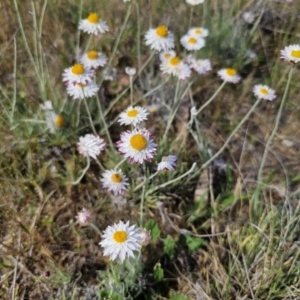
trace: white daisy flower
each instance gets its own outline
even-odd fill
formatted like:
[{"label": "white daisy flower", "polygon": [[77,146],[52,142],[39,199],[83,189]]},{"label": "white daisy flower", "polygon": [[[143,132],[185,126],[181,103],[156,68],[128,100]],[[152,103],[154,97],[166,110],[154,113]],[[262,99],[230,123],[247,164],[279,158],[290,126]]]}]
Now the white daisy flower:
[{"label": "white daisy flower", "polygon": [[126,67],[125,69],[125,73],[130,76],[134,76],[136,73],[136,69],[134,68]]},{"label": "white daisy flower", "polygon": [[132,164],[134,162],[142,164],[144,160],[152,161],[151,160],[156,153],[156,149],[157,145],[154,143],[153,138],[150,134],[148,130],[136,128],[132,131],[126,131],[121,134],[121,140],[117,142],[117,146],[119,151],[124,157],[129,159]]},{"label": "white daisy flower", "polygon": [[60,115],[56,114],[53,110],[49,110],[45,111],[45,116],[47,127],[51,133],[55,133],[56,130],[62,127],[63,127],[64,123],[64,118]]},{"label": "white daisy flower", "polygon": [[98,136],[96,136],[92,134],[87,134],[84,136],[79,138],[79,142],[77,144],[77,149],[81,155],[82,154],[85,157],[89,156],[95,159],[103,150],[106,144],[103,139]]},{"label": "white daisy flower", "polygon": [[100,19],[97,13],[90,13],[87,19],[81,20],[78,28],[89,34],[93,34],[96,35],[104,33],[109,30],[106,22]]},{"label": "white daisy flower", "polygon": [[253,87],[253,92],[255,96],[259,99],[267,100],[271,101],[275,99],[276,97],[275,91],[266,85],[264,85],[258,84]]},{"label": "white daisy flower", "polygon": [[227,69],[222,69],[217,72],[217,73],[221,78],[223,81],[233,83],[238,83],[241,79],[242,78],[238,75],[236,70],[232,68],[225,68]]},{"label": "white daisy flower", "polygon": [[63,73],[62,75],[63,79],[63,82],[74,83],[81,83],[85,84],[90,81],[92,80],[92,75],[93,77],[94,73],[91,69],[87,68],[86,68],[81,64],[74,64],[73,67],[66,68]]},{"label": "white daisy flower", "polygon": [[205,45],[205,41],[203,38],[199,37],[192,36],[188,35],[184,35],[180,40],[180,42],[185,49],[189,51],[196,50],[198,50],[204,47]]},{"label": "white daisy flower", "polygon": [[286,61],[287,61],[291,62],[296,63],[300,62],[300,46],[299,44],[295,44],[293,45],[287,46],[282,50],[280,52],[280,57]]},{"label": "white daisy flower", "polygon": [[188,34],[189,36],[205,38],[206,37],[210,34],[209,33],[208,29],[201,27],[193,27],[188,30]]},{"label": "white daisy flower", "polygon": [[91,218],[91,212],[84,208],[83,207],[82,211],[79,212],[76,217],[78,223],[82,225],[84,225],[88,224]]},{"label": "white daisy flower", "polygon": [[102,175],[101,181],[104,187],[104,188],[108,189],[109,192],[113,192],[115,196],[116,195],[123,194],[127,189],[128,184],[129,186],[128,179],[125,175],[124,175],[120,169],[118,170],[106,170]]},{"label": "white daisy flower", "polygon": [[83,55],[80,60],[81,63],[87,68],[92,68],[96,69],[99,67],[103,67],[107,62],[107,57],[103,54],[100,52],[96,52],[98,51],[91,50]]},{"label": "white daisy flower", "polygon": [[158,168],[157,169],[158,171],[167,170],[175,170],[176,166],[177,160],[176,156],[172,155],[168,155],[170,156],[166,156],[162,157],[162,161],[158,164]]},{"label": "white daisy flower", "polygon": [[174,37],[173,33],[169,32],[169,31],[166,26],[162,25],[154,29],[150,29],[146,32],[145,39],[145,43],[151,47],[151,49],[154,49],[158,51],[167,51],[173,48],[174,48]]},{"label": "white daisy flower", "polygon": [[204,2],[204,0],[186,0],[186,4],[187,3],[194,6],[195,5],[196,5],[200,4]]},{"label": "white daisy flower", "polygon": [[140,229],[136,227],[136,225],[129,226],[129,220],[126,224],[121,221],[117,224],[112,225],[114,226],[109,226],[106,228],[102,237],[102,241],[99,243],[104,249],[104,256],[109,256],[112,261],[113,261],[118,257],[122,263],[126,257],[134,257],[134,251],[139,252],[141,248],[140,239],[141,241],[140,233]]},{"label": "white daisy flower", "polygon": [[147,120],[147,116],[149,113],[146,109],[139,106],[134,107],[130,106],[125,111],[120,114],[120,117],[118,121],[120,124],[121,125],[126,124],[124,125],[129,125],[131,124],[136,127],[138,123],[143,122],[141,121]]},{"label": "white daisy flower", "polygon": [[191,63],[189,64],[191,68],[192,69],[197,73],[201,75],[204,75],[212,69],[211,64],[209,59],[197,59],[199,60],[194,59],[194,60],[189,62]]},{"label": "white daisy flower", "polygon": [[176,55],[175,51],[171,50],[167,51],[164,51],[159,54],[159,57],[160,61],[168,60],[176,56]]},{"label": "white daisy flower", "polygon": [[160,65],[160,70],[165,74],[170,74],[178,77],[183,80],[188,77],[189,77],[191,72],[189,66],[181,61],[178,56],[175,56],[170,59],[165,59]]},{"label": "white daisy flower", "polygon": [[191,71],[190,67],[186,64],[182,62],[179,65],[178,69],[175,75],[176,76],[181,80],[184,80],[191,76]]},{"label": "white daisy flower", "polygon": [[99,87],[95,82],[91,81],[85,84],[81,83],[69,84],[67,86],[67,94],[73,98],[74,99],[81,99],[88,98],[94,96],[98,92],[99,88]]}]

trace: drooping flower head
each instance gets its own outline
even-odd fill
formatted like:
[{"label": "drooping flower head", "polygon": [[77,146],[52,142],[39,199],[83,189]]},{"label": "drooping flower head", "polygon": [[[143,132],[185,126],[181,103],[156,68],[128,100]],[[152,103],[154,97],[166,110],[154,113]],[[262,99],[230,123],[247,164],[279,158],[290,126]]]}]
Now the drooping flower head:
[{"label": "drooping flower head", "polygon": [[80,60],[80,61],[86,68],[90,68],[97,69],[98,67],[102,67],[106,64],[107,60],[107,57],[103,54],[102,53],[97,51],[91,50],[83,55]]},{"label": "drooping flower head", "polygon": [[93,34],[96,35],[104,33],[109,30],[107,24],[104,20],[100,20],[100,19],[97,13],[90,13],[87,19],[81,20],[78,28],[89,34]]},{"label": "drooping flower head", "polygon": [[227,69],[223,69],[219,70],[217,74],[220,76],[223,81],[231,83],[238,83],[241,79],[241,78],[238,74],[236,70],[232,68],[225,68]]},{"label": "drooping flower head", "polygon": [[149,29],[146,33],[145,37],[145,41],[146,45],[148,45],[153,49],[159,51],[167,51],[173,48],[174,48],[174,37],[173,33],[170,32],[165,25],[162,25],[154,29]]},{"label": "drooping flower head", "polygon": [[276,98],[276,94],[275,91],[266,85],[264,85],[258,84],[260,85],[255,85],[253,88],[253,92],[255,96],[259,99],[267,100],[271,101],[275,99]]},{"label": "drooping flower head", "polygon": [[159,171],[166,170],[170,171],[171,170],[175,170],[176,166],[177,160],[176,156],[172,155],[170,155],[168,156],[162,157],[162,161],[158,164],[158,168],[156,169]]},{"label": "drooping flower head", "polygon": [[140,239],[141,241],[140,230],[135,225],[129,226],[129,220],[126,224],[121,221],[117,224],[112,225],[114,226],[109,226],[106,228],[102,237],[102,241],[99,243],[104,249],[104,256],[109,256],[112,261],[113,261],[118,257],[122,263],[127,257],[134,257],[134,251],[139,252],[141,248]]},{"label": "drooping flower head", "polygon": [[78,223],[82,225],[84,225],[88,224],[91,218],[91,212],[84,208],[83,207],[82,211],[79,212],[76,217]]},{"label": "drooping flower head", "polygon": [[126,67],[125,69],[125,73],[130,76],[134,76],[136,73],[136,69],[134,68]]},{"label": "drooping flower head", "polygon": [[85,84],[83,83],[77,83],[73,84],[73,83],[67,85],[67,94],[73,98],[74,99],[81,99],[88,98],[94,96],[98,92],[99,88],[99,87],[95,82],[91,81]]},{"label": "drooping flower head", "polygon": [[98,136],[96,136],[92,134],[87,134],[84,136],[79,138],[79,142],[77,144],[77,148],[80,154],[81,154],[85,157],[89,156],[95,159],[103,150],[106,144],[103,139]]},{"label": "drooping flower head", "polygon": [[283,50],[280,51],[280,57],[286,61],[287,61],[291,62],[296,63],[300,62],[300,46],[299,44],[295,44],[295,45],[286,46]]},{"label": "drooping flower head", "polygon": [[118,121],[121,125],[125,124],[126,125],[131,125],[131,124],[136,127],[137,125],[138,124],[145,120],[147,120],[147,116],[149,113],[146,109],[139,106],[134,107],[130,106],[125,111],[120,114],[120,117]]},{"label": "drooping flower head", "polygon": [[193,56],[189,55],[187,58],[187,61],[191,69],[195,71],[197,73],[201,75],[205,75],[206,74],[212,69],[211,64],[209,59],[200,59],[196,60]]},{"label": "drooping flower head", "polygon": [[86,68],[81,64],[76,63],[71,67],[65,69],[62,75],[63,78],[63,82],[68,82],[68,84],[73,83],[85,84],[92,80],[92,75],[93,77],[94,73],[90,68]]},{"label": "drooping flower head", "polygon": [[157,147],[153,140],[153,138],[150,134],[148,130],[136,128],[132,131],[127,131],[122,133],[120,141],[117,142],[117,146],[119,151],[124,157],[129,159],[131,163],[135,162],[141,164],[145,160],[150,161],[156,154],[156,149]]},{"label": "drooping flower head", "polygon": [[128,182],[128,178],[124,175],[120,169],[118,170],[106,170],[102,175],[101,181],[104,187],[104,188],[108,189],[109,192],[113,192],[115,196],[116,195],[122,194],[126,191],[129,184]]},{"label": "drooping flower head", "polygon": [[185,49],[189,51],[195,50],[199,50],[205,46],[205,41],[203,38],[190,35],[184,35],[180,40],[180,42]]}]

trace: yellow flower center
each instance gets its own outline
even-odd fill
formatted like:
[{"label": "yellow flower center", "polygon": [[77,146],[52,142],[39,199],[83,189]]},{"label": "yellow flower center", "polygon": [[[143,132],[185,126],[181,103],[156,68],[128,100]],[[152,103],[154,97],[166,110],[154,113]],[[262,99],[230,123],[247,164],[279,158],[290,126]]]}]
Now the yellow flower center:
[{"label": "yellow flower center", "polygon": [[133,109],[129,111],[128,110],[127,115],[129,117],[135,117],[139,114],[138,113],[137,109]]},{"label": "yellow flower center", "polygon": [[113,238],[115,242],[120,243],[124,243],[127,239],[127,234],[126,232],[121,230],[122,231],[117,231],[113,234]]},{"label": "yellow flower center", "polygon": [[123,178],[122,177],[119,173],[114,173],[113,175],[112,173],[111,179],[114,183],[118,183],[122,182]]},{"label": "yellow flower center", "polygon": [[162,25],[156,28],[156,34],[160,37],[164,38],[167,37],[168,33],[168,30],[166,26]]},{"label": "yellow flower center", "polygon": [[170,53],[166,53],[165,55],[164,53],[164,56],[166,59],[171,57],[171,54]]},{"label": "yellow flower center", "polygon": [[235,69],[231,68],[230,68],[226,69],[226,71],[227,75],[232,76],[232,77],[236,75],[236,73],[237,73]]},{"label": "yellow flower center", "polygon": [[90,13],[87,19],[89,22],[94,23],[95,23],[95,24],[99,22],[99,17],[97,13]]},{"label": "yellow flower center", "polygon": [[197,40],[195,38],[191,37],[190,39],[189,37],[188,43],[192,44],[196,44]]},{"label": "yellow flower center", "polygon": [[268,95],[269,94],[267,89],[263,88],[261,88],[260,91],[260,93],[264,95]]},{"label": "yellow flower center", "polygon": [[170,59],[169,63],[173,66],[174,66],[178,65],[180,61],[179,57],[176,56],[174,57],[171,59]]},{"label": "yellow flower center", "polygon": [[73,74],[80,75],[82,75],[84,72],[84,66],[81,64],[74,64],[74,65],[71,70]]},{"label": "yellow flower center", "polygon": [[98,57],[98,52],[97,52],[93,50],[91,51],[90,51],[87,53],[87,57],[92,60],[99,58]]},{"label": "yellow flower center", "polygon": [[147,146],[148,143],[146,138],[141,134],[136,134],[131,137],[130,142],[131,147],[135,149],[136,150],[140,151],[144,150]]},{"label": "yellow flower center", "polygon": [[291,56],[296,58],[300,58],[300,50],[292,50],[291,52]]},{"label": "yellow flower center", "polygon": [[195,32],[195,34],[200,35],[202,32],[202,30],[200,29],[196,29]]},{"label": "yellow flower center", "polygon": [[62,116],[61,115],[57,115],[55,118],[55,125],[58,127],[62,127],[64,124],[64,120]]}]

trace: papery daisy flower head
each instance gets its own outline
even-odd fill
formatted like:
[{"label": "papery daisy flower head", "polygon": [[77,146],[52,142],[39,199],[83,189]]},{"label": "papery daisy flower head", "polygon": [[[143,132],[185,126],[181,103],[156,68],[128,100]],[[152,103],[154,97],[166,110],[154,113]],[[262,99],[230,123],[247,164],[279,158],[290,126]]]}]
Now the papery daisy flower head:
[{"label": "papery daisy flower head", "polygon": [[203,38],[207,37],[209,33],[208,29],[201,27],[193,27],[188,30],[188,35],[190,36]]},{"label": "papery daisy flower head", "polygon": [[190,59],[188,60],[190,68],[200,75],[204,75],[208,73],[212,69],[211,64],[209,59],[197,59],[199,60],[194,59]]},{"label": "papery daisy flower head", "polygon": [[138,124],[145,120],[147,120],[147,116],[149,113],[146,109],[139,106],[134,107],[130,106],[125,111],[120,114],[120,117],[118,121],[121,125],[125,124],[126,125],[131,125],[131,124],[136,127],[137,125]]},{"label": "papery daisy flower head", "polygon": [[46,112],[45,110],[45,115],[47,127],[51,133],[55,133],[56,130],[63,127],[64,123],[64,119],[61,115],[57,114],[52,110],[47,110]]},{"label": "papery daisy flower head", "polygon": [[134,259],[134,252],[139,252],[141,248],[140,239],[141,241],[140,230],[136,225],[129,226],[129,221],[125,223],[121,221],[118,223],[113,225],[106,228],[102,237],[102,241],[99,243],[104,249],[104,256],[109,256],[112,261],[119,257],[121,263],[126,259],[124,258],[133,257]]},{"label": "papery daisy flower head", "polygon": [[81,83],[85,84],[90,81],[92,80],[92,77],[94,74],[93,70],[89,69],[91,68],[85,68],[83,64],[76,63],[71,67],[65,69],[62,75],[63,79],[64,82],[73,83]]},{"label": "papery daisy flower head", "polygon": [[88,224],[91,218],[91,213],[87,209],[83,208],[77,215],[76,217],[77,221],[79,224],[84,225]]},{"label": "papery daisy flower head", "polygon": [[186,0],[186,4],[187,3],[194,6],[195,5],[196,5],[200,4],[204,2],[204,0]]},{"label": "papery daisy flower head", "polygon": [[185,49],[189,51],[194,50],[198,50],[204,47],[205,45],[205,41],[203,38],[189,35],[184,35],[180,40],[180,42]]},{"label": "papery daisy flower head", "polygon": [[144,246],[148,245],[151,239],[151,232],[148,230],[144,228],[141,228],[140,231],[140,243],[143,247]]},{"label": "papery daisy flower head", "polygon": [[131,163],[135,162],[141,164],[145,160],[150,161],[156,154],[156,150],[157,146],[154,142],[152,137],[148,130],[136,128],[132,131],[127,131],[122,133],[120,141],[117,142],[117,146],[119,151],[124,157],[129,159]]},{"label": "papery daisy flower head", "polygon": [[125,73],[130,76],[134,76],[136,73],[136,69],[134,68],[126,67],[125,69]]},{"label": "papery daisy flower head", "polygon": [[217,72],[217,73],[221,78],[223,81],[231,83],[238,83],[241,79],[237,72],[234,68],[225,68],[227,69],[222,69]]},{"label": "papery daisy flower head", "polygon": [[253,87],[253,92],[255,96],[259,99],[267,100],[271,101],[275,99],[276,98],[276,94],[275,91],[266,85],[264,85],[258,84]]},{"label": "papery daisy flower head", "polygon": [[103,67],[107,62],[107,57],[103,54],[100,52],[96,52],[98,51],[91,50],[83,55],[80,60],[81,63],[87,68],[92,68],[96,69],[99,67]]},{"label": "papery daisy flower head", "polygon": [[160,65],[160,70],[165,74],[170,74],[174,76],[176,76],[180,79],[183,80],[189,77],[191,73],[191,71],[188,65],[181,61],[179,57],[177,56],[171,57],[173,58],[163,60],[161,64]]},{"label": "papery daisy flower head", "polygon": [[95,82],[91,81],[85,84],[81,83],[77,83],[73,84],[73,83],[67,85],[67,94],[73,98],[74,99],[81,99],[88,98],[94,96],[98,92],[99,88],[99,87]]},{"label": "papery daisy flower head", "polygon": [[93,34],[96,35],[104,33],[109,30],[107,24],[104,20],[100,20],[100,19],[97,13],[93,13],[92,11],[86,19],[80,21],[79,26],[78,28],[89,34]]},{"label": "papery daisy flower head", "polygon": [[300,62],[300,45],[298,44],[294,44],[296,45],[291,45],[287,46],[282,50],[280,52],[280,57],[286,61],[287,61],[291,62],[296,63]]},{"label": "papery daisy flower head", "polygon": [[82,154],[85,157],[91,157],[95,159],[103,150],[106,144],[103,139],[98,136],[91,134],[87,134],[84,136],[79,138],[79,142],[77,144],[77,149],[81,155]]},{"label": "papery daisy flower head", "polygon": [[159,54],[159,58],[161,62],[162,61],[168,60],[176,56],[176,52],[172,50],[168,50],[170,51],[164,51]]},{"label": "papery daisy flower head", "polygon": [[176,166],[177,160],[176,156],[172,155],[168,155],[170,156],[166,156],[162,157],[162,161],[158,164],[158,166],[157,170],[159,171],[166,170],[170,171],[171,170],[175,170]]},{"label": "papery daisy flower head", "polygon": [[104,187],[104,188],[108,189],[109,192],[113,192],[115,196],[116,195],[122,194],[126,191],[129,184],[128,182],[128,178],[124,175],[120,169],[118,170],[106,170],[102,175],[101,181]]},{"label": "papery daisy flower head", "polygon": [[149,29],[146,33],[145,37],[145,41],[146,45],[148,45],[153,49],[159,51],[167,51],[173,48],[174,48],[174,37],[173,33],[170,32],[165,25],[161,25],[154,29]]}]

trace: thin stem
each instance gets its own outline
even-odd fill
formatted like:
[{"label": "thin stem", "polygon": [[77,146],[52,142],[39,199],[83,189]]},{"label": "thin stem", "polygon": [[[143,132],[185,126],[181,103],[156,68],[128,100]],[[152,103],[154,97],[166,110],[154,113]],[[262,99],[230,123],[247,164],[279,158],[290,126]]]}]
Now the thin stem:
[{"label": "thin stem", "polygon": [[260,102],[259,98],[245,116],[237,126],[227,139],[223,145],[217,153],[215,154],[207,161],[201,166],[200,170],[202,170],[209,166],[211,162],[217,158],[224,150],[228,145],[232,138],[236,133],[249,117],[252,113],[256,107]]},{"label": "thin stem", "polygon": [[127,158],[123,158],[114,168],[116,171],[117,169],[117,168],[127,160]]},{"label": "thin stem", "polygon": [[130,101],[132,107],[133,105],[133,76],[129,76],[130,82]]},{"label": "thin stem", "polygon": [[80,176],[76,181],[70,183],[73,185],[76,185],[81,181],[83,177],[86,173],[90,166],[90,159],[88,155],[87,158],[87,164],[84,170],[83,170],[81,175]]},{"label": "thin stem", "polygon": [[135,192],[141,188],[141,187],[145,186],[146,182],[147,182],[154,178],[159,172],[160,171],[157,171],[148,178],[146,178],[146,180],[141,183],[136,187],[135,186],[134,192]]},{"label": "thin stem", "polygon": [[197,116],[206,106],[207,106],[211,103],[222,89],[225,86],[226,82],[227,81],[223,81],[223,82],[213,95],[212,95],[210,99],[203,104],[196,113]]},{"label": "thin stem", "polygon": [[88,116],[92,130],[95,135],[98,135],[95,129],[92,118],[90,112],[85,96],[83,100],[83,101],[85,105]]},{"label": "thin stem", "polygon": [[269,150],[270,145],[272,142],[278,130],[279,125],[282,112],[287,96],[288,91],[291,81],[292,76],[294,69],[294,67],[292,67],[288,75],[288,79],[284,93],[278,112],[276,118],[275,125],[271,134],[269,137],[267,142],[265,148],[259,171],[258,172],[258,182],[259,186],[262,180],[262,173],[266,160]]},{"label": "thin stem", "polygon": [[80,118],[80,111],[81,103],[82,99],[79,99],[78,102],[77,110],[76,119],[76,125],[74,126],[78,127],[79,126]]},{"label": "thin stem", "polygon": [[[79,61],[79,55],[80,51],[79,47],[80,43],[80,30],[77,30],[76,39],[76,61]],[[79,16],[81,20],[82,17],[82,0],[80,0],[79,3]]]},{"label": "thin stem", "polygon": [[[146,197],[152,193],[156,191],[161,188],[165,187],[183,178],[187,176],[191,173],[192,173],[195,168],[197,164],[197,163],[194,162],[191,168],[187,172],[176,178],[160,185],[150,190],[146,193]],[[154,200],[157,201],[157,199]]]},{"label": "thin stem", "polygon": [[[142,228],[143,224],[143,211],[145,196],[145,189],[146,185],[144,184],[142,190],[141,198],[140,209],[140,225]],[[143,164],[144,177],[144,181],[145,183],[147,182],[146,171],[146,166],[144,162]]]},{"label": "thin stem", "polygon": [[180,97],[178,97],[180,83],[180,79],[178,78],[176,86],[176,89],[174,99],[174,106],[173,111],[171,115],[168,119],[167,125],[163,136],[163,141],[165,141],[167,137],[167,135],[169,131],[174,118],[177,112],[177,108],[176,110],[177,105],[180,100]]},{"label": "thin stem", "polygon": [[12,110],[10,119],[10,123],[12,123],[14,118],[15,107],[16,103],[17,95],[17,78],[16,74],[17,70],[17,51],[16,38],[14,38],[14,72],[13,70],[14,74],[13,91],[13,97]]}]

